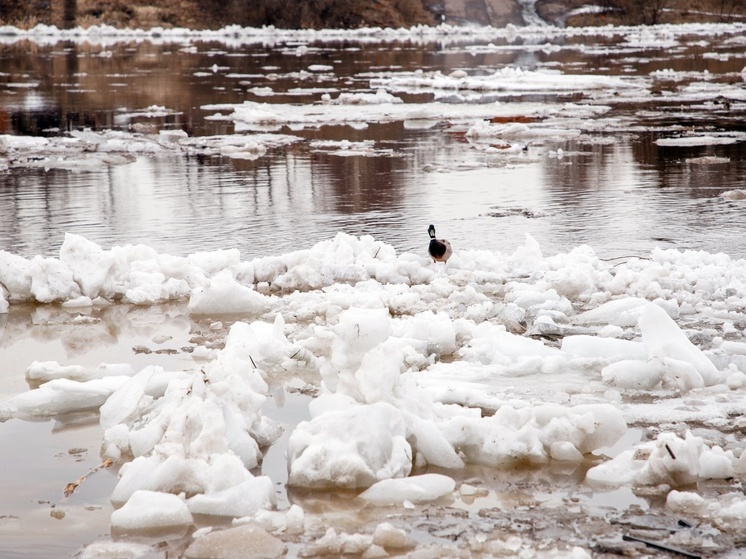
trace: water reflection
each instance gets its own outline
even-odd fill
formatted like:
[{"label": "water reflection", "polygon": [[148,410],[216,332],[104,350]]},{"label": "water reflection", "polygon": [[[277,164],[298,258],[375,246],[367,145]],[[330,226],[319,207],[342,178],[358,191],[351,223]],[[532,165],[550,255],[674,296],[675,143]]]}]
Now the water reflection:
[{"label": "water reflection", "polygon": [[[464,140],[464,130],[446,122],[423,128],[399,124],[372,124],[359,130],[339,125],[283,132],[300,136],[301,142],[273,149],[254,161],[214,157],[130,157],[130,163],[76,172],[58,169],[13,169],[0,177],[0,248],[26,255],[55,255],[66,231],[81,234],[103,245],[145,243],[172,255],[237,246],[246,258],[306,248],[339,232],[374,235],[401,250],[423,251],[425,225],[431,221],[459,247],[484,248],[484,239],[496,239],[488,248],[512,252],[530,232],[549,253],[586,243],[604,255],[643,253],[658,245],[729,252],[736,257],[746,256],[746,244],[735,225],[743,218],[743,204],[719,198],[721,193],[744,185],[746,150],[742,141],[729,145],[666,148],[655,143],[660,134],[692,127],[708,130],[743,130],[742,104],[701,106],[716,90],[707,84],[736,82],[745,60],[736,42],[710,37],[681,37],[668,47],[637,46],[619,37],[579,36],[535,39],[505,38],[474,44],[347,41],[310,43],[290,40],[235,46],[209,41],[186,43],[135,40],[95,44],[68,41],[46,46],[23,40],[1,46],[0,133],[55,136],[83,128],[124,130],[145,135],[172,128],[193,136],[234,133],[231,120],[208,120],[206,106],[248,100],[273,103],[314,103],[325,93],[368,90],[370,77],[417,70],[449,72],[461,68],[473,75],[487,75],[507,65],[537,69],[654,77],[653,97],[618,101],[607,118],[609,123],[623,122],[622,131],[577,138],[549,137],[530,142],[526,153],[513,157],[477,150]],[[313,148],[313,140],[374,142],[374,153],[363,156]],[[584,102],[584,95],[484,96],[480,102],[533,100]],[[692,90],[691,98],[667,102],[670,92],[701,82],[707,87]],[[407,101],[428,101],[434,93],[402,93]],[[700,158],[719,157],[717,164]]]}]

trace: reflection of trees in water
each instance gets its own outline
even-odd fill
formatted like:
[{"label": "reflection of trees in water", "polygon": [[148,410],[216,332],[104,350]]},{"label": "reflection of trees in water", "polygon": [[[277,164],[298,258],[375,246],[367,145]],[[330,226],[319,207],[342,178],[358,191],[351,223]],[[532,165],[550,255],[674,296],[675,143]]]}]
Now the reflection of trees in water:
[{"label": "reflection of trees in water", "polygon": [[318,132],[317,137],[324,140],[360,142],[365,140],[374,141],[376,149],[386,148],[387,144],[394,149],[394,155],[375,155],[371,156],[357,155],[347,156],[334,154],[334,149],[328,152],[311,153],[311,179],[314,190],[320,197],[320,206],[345,214],[392,208],[401,205],[401,191],[408,164],[407,158],[397,156],[397,146],[391,142],[400,131],[401,125],[397,123],[392,125],[373,125],[362,132],[356,131],[348,127],[325,127]]},{"label": "reflection of trees in water", "polygon": [[653,133],[643,134],[640,141],[633,144],[634,159],[640,167],[656,170],[657,185],[662,188],[686,189],[686,196],[693,198],[713,198],[730,189],[741,188],[746,184],[746,142],[737,142],[732,144],[689,146],[658,146],[655,141],[659,136]]}]

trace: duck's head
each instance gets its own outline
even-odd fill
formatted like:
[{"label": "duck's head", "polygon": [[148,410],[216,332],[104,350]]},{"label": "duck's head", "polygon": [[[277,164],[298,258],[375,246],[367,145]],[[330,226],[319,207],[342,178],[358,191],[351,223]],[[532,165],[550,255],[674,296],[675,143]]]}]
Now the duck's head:
[{"label": "duck's head", "polygon": [[433,239],[435,238],[435,228],[433,224],[430,224],[428,228],[428,233],[430,238]]}]

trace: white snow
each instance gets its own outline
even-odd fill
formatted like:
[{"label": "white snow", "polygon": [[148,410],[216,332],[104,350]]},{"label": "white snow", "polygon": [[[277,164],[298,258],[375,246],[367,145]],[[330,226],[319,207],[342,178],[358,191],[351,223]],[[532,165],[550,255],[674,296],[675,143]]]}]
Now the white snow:
[{"label": "white snow", "polygon": [[148,491],[137,491],[123,507],[114,511],[111,516],[112,530],[129,533],[133,533],[162,528],[185,528],[193,523],[193,519],[184,501],[178,495]]},{"label": "white snow", "polygon": [[455,488],[455,482],[452,478],[439,474],[423,474],[401,479],[386,479],[379,481],[360,494],[360,498],[379,505],[402,503],[406,501],[414,503],[432,501],[452,493]]}]

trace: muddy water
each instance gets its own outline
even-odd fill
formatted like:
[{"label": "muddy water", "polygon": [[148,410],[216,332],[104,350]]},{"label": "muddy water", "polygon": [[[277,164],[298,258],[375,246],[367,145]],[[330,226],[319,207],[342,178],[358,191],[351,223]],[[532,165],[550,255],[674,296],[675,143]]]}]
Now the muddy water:
[{"label": "muddy water", "polygon": [[[373,124],[363,130],[334,125],[294,132],[305,141],[271,151],[254,161],[193,157],[136,157],[127,165],[80,171],[14,168],[0,176],[0,248],[26,256],[56,254],[66,232],[78,233],[105,246],[142,242],[170,254],[238,247],[245,259],[306,248],[339,232],[373,235],[403,251],[422,251],[425,226],[433,221],[455,246],[512,252],[530,232],[548,254],[587,244],[607,258],[644,253],[655,246],[700,249],[746,258],[746,238],[742,233],[746,203],[720,196],[746,183],[746,142],[694,147],[658,147],[655,139],[688,127],[702,131],[744,131],[744,100],[724,106],[665,92],[678,92],[681,84],[662,80],[659,95],[614,105],[611,111],[623,124],[583,140],[546,136],[510,159],[479,151],[446,124],[416,130],[401,123]],[[685,82],[737,82],[746,61],[742,46],[725,39],[690,37],[675,47],[632,47],[619,37],[586,36],[530,41],[498,39],[480,44],[398,43],[320,43],[302,55],[293,42],[233,46],[207,40],[188,45],[137,41],[95,45],[71,43],[37,44],[23,41],[0,46],[0,133],[53,137],[84,128],[145,133],[179,128],[194,136],[234,133],[231,122],[206,120],[206,105],[248,100],[285,103],[317,101],[322,92],[367,91],[370,75],[420,69],[488,74],[507,65],[566,72],[647,76],[658,69],[688,72]],[[472,532],[501,530],[548,542],[573,534],[579,522],[587,534],[608,530],[608,517],[645,526],[646,512],[660,502],[627,491],[593,492],[581,483],[592,459],[567,471],[559,467],[492,472],[474,466],[459,473],[465,481],[481,480],[477,493],[425,511],[370,511],[346,494],[287,491],[283,439],[270,449],[262,469],[276,482],[279,503],[301,503],[317,532],[332,520],[351,531],[392,517],[422,543],[459,540],[467,525]],[[0,426],[0,495],[0,557],[64,557],[109,533],[109,498],[117,473],[106,468],[91,475],[71,497],[63,498],[63,488],[100,464],[101,433],[94,413],[43,421],[12,420]],[[24,372],[33,360],[95,366],[102,362],[190,370],[198,367],[189,350],[207,340],[219,345],[229,323],[219,330],[190,319],[182,305],[141,309],[119,306],[99,310],[84,327],[56,308],[16,308],[0,318],[0,398],[26,391]],[[306,418],[307,396],[274,390],[264,413],[289,427]],[[309,139],[374,141],[389,154],[372,157],[343,157],[309,148]],[[579,101],[571,96],[534,93],[500,100]],[[334,74],[299,74],[313,64],[333,64]],[[428,101],[433,93],[402,93],[406,100]],[[146,116],[151,106],[166,107],[167,116]],[[633,445],[642,434],[634,430],[623,445]],[[714,157],[715,164],[691,163],[701,157]],[[178,537],[169,544],[175,554],[180,550]]]}]

